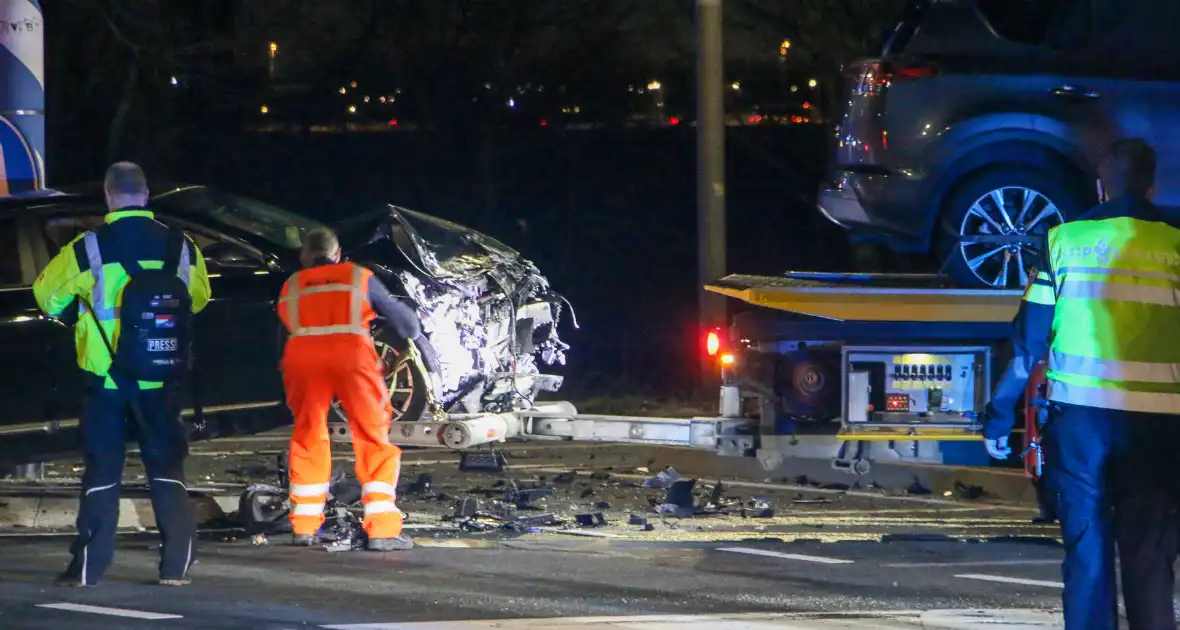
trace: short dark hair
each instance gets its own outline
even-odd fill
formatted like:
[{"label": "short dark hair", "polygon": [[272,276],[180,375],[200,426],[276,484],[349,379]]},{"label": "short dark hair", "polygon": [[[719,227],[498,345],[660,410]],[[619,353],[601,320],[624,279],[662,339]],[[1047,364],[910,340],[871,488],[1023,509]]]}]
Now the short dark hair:
[{"label": "short dark hair", "polygon": [[113,164],[107,169],[104,181],[104,188],[107,193],[118,195],[142,195],[148,193],[146,177],[143,171],[137,164],[130,162],[118,162]]},{"label": "short dark hair", "polygon": [[1099,176],[1106,194],[1112,199],[1121,197],[1146,198],[1154,185],[1157,165],[1157,153],[1145,140],[1137,138],[1119,140],[1113,143],[1099,165]]},{"label": "short dark hair", "polygon": [[310,262],[322,257],[327,257],[341,247],[337,236],[330,228],[317,228],[307,233],[303,240],[302,249],[302,253]]}]

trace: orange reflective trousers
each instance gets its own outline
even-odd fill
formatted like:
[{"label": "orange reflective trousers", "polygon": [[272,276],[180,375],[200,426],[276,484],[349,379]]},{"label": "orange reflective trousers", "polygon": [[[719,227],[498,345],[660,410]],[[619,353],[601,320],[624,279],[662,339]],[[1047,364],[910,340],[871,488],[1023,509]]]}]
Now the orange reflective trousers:
[{"label": "orange reflective trousers", "polygon": [[395,538],[401,533],[403,516],[395,504],[400,465],[400,449],[388,441],[392,410],[389,395],[369,333],[369,324],[375,316],[366,296],[370,272],[349,262],[306,269],[292,276],[284,286],[278,310],[290,334],[281,364],[288,404],[296,420],[289,458],[291,521],[296,535],[316,535],[325,520],[324,511],[331,475],[331,453],[327,422],[333,400],[339,400],[349,421],[356,458],[356,474],[362,486],[365,531],[370,538]]}]

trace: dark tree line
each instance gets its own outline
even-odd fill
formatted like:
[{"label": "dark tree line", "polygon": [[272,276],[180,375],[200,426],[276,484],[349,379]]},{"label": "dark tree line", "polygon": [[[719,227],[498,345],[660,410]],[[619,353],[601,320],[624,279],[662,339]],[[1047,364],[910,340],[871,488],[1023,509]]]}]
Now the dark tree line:
[{"label": "dark tree line", "polygon": [[[556,87],[557,92],[533,97],[580,103],[600,118],[624,115],[627,83],[642,84],[654,76],[680,78],[680,97],[690,104],[695,47],[692,3],[687,0],[356,0],[345,2],[308,2],[301,0],[45,0],[51,154],[62,166],[53,173],[88,174],[105,162],[128,156],[151,160],[161,171],[175,168],[175,147],[189,137],[221,140],[258,112],[259,105],[275,98],[295,105],[291,115],[305,123],[317,122],[325,108],[340,102],[335,89],[348,83],[402,88],[401,105],[445,144],[478,142],[479,151],[493,151],[506,100],[518,84],[533,83]],[[812,69],[834,86],[841,67],[881,34],[892,12],[892,0],[726,0],[726,53],[730,66],[774,65],[780,40],[791,39],[790,67]],[[269,76],[268,43],[278,42],[277,76]]]}]

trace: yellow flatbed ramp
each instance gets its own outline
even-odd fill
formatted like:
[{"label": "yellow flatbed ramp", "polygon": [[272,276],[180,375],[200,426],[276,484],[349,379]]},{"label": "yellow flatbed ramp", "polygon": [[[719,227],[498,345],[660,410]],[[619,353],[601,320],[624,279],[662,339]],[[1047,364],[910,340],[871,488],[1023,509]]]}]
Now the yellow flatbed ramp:
[{"label": "yellow flatbed ramp", "polygon": [[[838,321],[957,322],[971,323],[1011,321],[1017,313],[1023,290],[965,289],[903,285],[917,283],[930,276],[909,275],[794,273],[781,276],[730,275],[705,286],[706,290],[759,306]],[[902,286],[885,286],[890,278],[902,281]]]}]

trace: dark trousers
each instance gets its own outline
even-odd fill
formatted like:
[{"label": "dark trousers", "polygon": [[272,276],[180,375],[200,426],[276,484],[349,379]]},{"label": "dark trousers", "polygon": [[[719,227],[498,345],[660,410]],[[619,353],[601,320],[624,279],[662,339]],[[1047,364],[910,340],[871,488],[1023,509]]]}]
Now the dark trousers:
[{"label": "dark trousers", "polygon": [[1174,435],[1180,435],[1180,418],[1058,404],[1052,412],[1046,449],[1048,489],[1055,495],[1066,555],[1062,568],[1065,587],[1063,597],[1067,630],[1114,630],[1118,629],[1115,554],[1117,536],[1125,601],[1132,630],[1175,629],[1172,619],[1172,563],[1176,554],[1174,500],[1162,501],[1160,495],[1175,485],[1180,455]]},{"label": "dark trousers", "polygon": [[[121,482],[125,461],[125,442],[130,439],[137,439],[150,488],[151,499],[162,541],[159,570],[161,579],[184,578],[192,562],[196,532],[195,519],[184,482],[183,465],[188,453],[187,436],[180,418],[181,402],[177,387],[131,391],[103,388],[103,378],[88,376],[88,396],[81,424],[81,434],[85,459],[83,490],[77,522],[78,535],[71,547],[73,558],[65,574],[88,584],[97,583],[113,561],[118,520]],[[138,400],[143,417],[137,420],[131,410],[132,396]]]},{"label": "dark trousers", "polygon": [[1173,606],[1174,566],[1178,551],[1178,533],[1177,511],[1180,506],[1180,416],[1153,416],[1128,426],[1129,439],[1133,449],[1119,473],[1123,476],[1116,504],[1116,526],[1124,599],[1131,630],[1174,630],[1176,626]]}]

